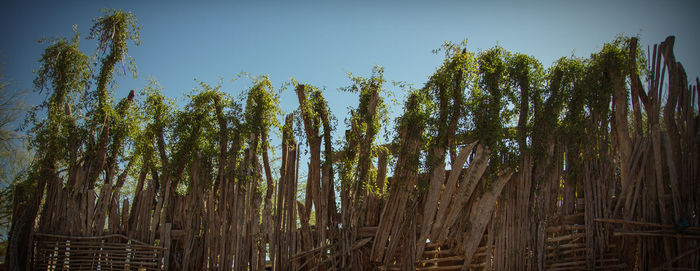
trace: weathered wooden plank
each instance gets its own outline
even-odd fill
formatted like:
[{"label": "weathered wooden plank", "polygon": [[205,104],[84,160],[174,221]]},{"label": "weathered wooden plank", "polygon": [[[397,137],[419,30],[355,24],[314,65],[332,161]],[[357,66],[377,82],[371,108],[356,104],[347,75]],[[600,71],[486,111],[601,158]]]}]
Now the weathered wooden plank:
[{"label": "weathered wooden plank", "polygon": [[510,180],[513,174],[513,170],[501,171],[498,177],[490,185],[490,190],[486,191],[481,195],[473,200],[468,220],[471,226],[468,229],[464,236],[463,247],[464,245],[464,263],[461,270],[464,271],[468,270],[473,256],[477,249],[487,224],[495,207],[496,201],[506,183]]}]

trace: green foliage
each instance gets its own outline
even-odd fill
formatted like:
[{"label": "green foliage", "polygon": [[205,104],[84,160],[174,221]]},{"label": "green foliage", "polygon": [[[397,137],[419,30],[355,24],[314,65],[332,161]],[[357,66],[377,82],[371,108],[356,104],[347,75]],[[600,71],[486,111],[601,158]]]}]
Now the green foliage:
[{"label": "green foliage", "polygon": [[149,124],[148,129],[155,131],[161,131],[165,130],[169,123],[173,120],[174,116],[172,111],[174,107],[174,101],[162,95],[162,88],[156,80],[148,80],[148,85],[139,93],[143,98],[140,107],[141,109],[151,122]]},{"label": "green foliage", "polygon": [[[173,148],[173,170],[184,165],[186,169],[184,174],[188,177],[193,161],[193,156],[198,154],[201,164],[200,179],[211,181],[219,167],[225,166],[219,161],[220,147],[220,136],[222,127],[217,115],[217,107],[219,105],[229,133],[237,129],[242,129],[240,122],[242,118],[240,106],[228,95],[220,90],[221,85],[211,86],[200,81],[200,86],[196,88],[187,96],[190,101],[182,111],[177,112],[174,116],[175,123],[172,134]],[[170,117],[169,111],[160,93],[156,91],[148,97],[147,101],[152,101],[154,105],[148,111],[153,112],[154,120],[150,128],[155,130],[165,124]],[[183,179],[187,185],[192,177]],[[175,177],[177,172],[172,172]]]},{"label": "green foliage", "polygon": [[322,127],[321,112],[329,113],[327,109],[327,102],[323,96],[321,90],[314,86],[309,84],[303,84],[304,94],[307,99],[300,103],[300,110],[307,113],[311,120],[312,130],[319,131]]},{"label": "green foliage", "polygon": [[404,113],[396,119],[396,130],[398,134],[405,129],[407,135],[415,136],[419,138],[423,141],[428,139],[428,135],[424,132],[420,132],[427,124],[433,116],[434,104],[432,104],[430,98],[426,92],[414,89],[413,90],[409,90],[408,97],[404,104],[403,109]]},{"label": "green foliage", "polygon": [[[167,140],[168,131],[172,130],[172,124],[175,118],[175,111],[174,101],[163,96],[162,93],[162,88],[156,80],[148,80],[148,85],[139,92],[138,106],[133,106],[130,114],[131,118],[138,118],[135,120],[129,120],[131,123],[128,130],[132,133],[129,136],[131,145],[133,146],[131,154],[129,159],[141,162],[134,168],[138,168],[149,165],[161,171],[160,159],[155,159],[156,142],[158,136],[163,135],[163,140]],[[139,127],[135,127],[138,123]],[[117,108],[121,107],[118,104]]]},{"label": "green foliage", "polygon": [[[79,35],[76,33],[70,42],[64,38],[49,40],[42,40],[42,42],[47,42],[51,44],[46,48],[39,61],[41,64],[40,70],[36,71],[37,77],[34,81],[35,88],[39,91],[51,91],[51,95],[48,101],[42,104],[42,108],[51,106],[56,111],[63,111],[63,102],[67,102],[72,105],[77,97],[74,95],[81,95],[82,91],[86,90],[90,74],[89,59],[86,55],[81,52],[79,48]],[[51,112],[55,114],[59,112]]]},{"label": "green foliage", "polygon": [[530,89],[539,90],[544,89],[544,81],[546,73],[545,70],[540,62],[532,56],[527,55],[520,53],[512,53],[508,59],[507,57],[507,72],[512,85],[520,87],[529,86]]},{"label": "green foliage", "polygon": [[[315,86],[308,84],[303,84],[303,89],[306,100],[300,102],[299,110],[295,111],[294,114],[295,120],[297,124],[295,133],[297,137],[304,138],[309,142],[312,140],[321,140],[325,135],[325,133],[332,133],[334,129],[333,125],[324,128],[323,125],[322,115],[325,114],[329,122],[333,122],[335,120],[332,114],[329,110],[327,102],[323,95],[323,91]],[[324,134],[319,136],[317,139],[308,139],[304,130],[304,126],[302,112],[305,112],[310,119],[311,130],[318,134],[323,127]],[[292,81],[295,86],[300,85],[297,81]],[[325,128],[328,128],[327,132]]]},{"label": "green foliage", "polygon": [[[30,110],[24,125],[32,125],[29,133],[31,138],[30,145],[37,150],[39,157],[45,157],[47,163],[53,164],[57,162],[64,164],[68,164],[69,139],[72,134],[84,134],[84,130],[77,126],[76,122],[84,116],[80,110],[84,105],[84,93],[87,89],[90,75],[89,58],[79,50],[79,35],[75,34],[71,41],[61,38],[48,41],[50,45],[46,48],[40,59],[40,69],[36,71],[37,77],[34,81],[35,89],[40,92],[47,91],[48,99]],[[37,116],[45,108],[48,112],[47,119],[41,119]],[[70,108],[74,111],[69,114]]]},{"label": "green foliage", "polygon": [[629,55],[627,51],[629,39],[621,37],[618,37],[614,42],[605,44],[600,52],[592,54],[590,58],[590,62],[587,73],[588,93],[586,97],[590,112],[594,114],[600,113],[604,118],[609,111],[609,106],[613,91],[613,81],[618,80],[625,80],[624,77],[629,73]]},{"label": "green foliage", "polygon": [[[341,88],[340,90],[359,94],[359,104],[357,108],[350,110],[350,118],[346,120],[351,128],[345,133],[346,143],[344,149],[348,158],[344,160],[339,167],[339,173],[342,188],[350,187],[355,182],[359,182],[359,187],[361,188],[360,195],[369,188],[374,181],[370,167],[373,156],[374,140],[380,128],[388,126],[388,110],[384,100],[388,92],[383,87],[385,80],[383,75],[384,69],[379,66],[374,66],[371,74],[369,78],[365,78],[360,76],[353,76],[352,73],[347,74],[353,85]],[[370,112],[372,106],[376,107],[374,112]],[[376,100],[372,99],[376,96]]]},{"label": "green foliage", "polygon": [[89,38],[98,40],[97,53],[101,56],[101,68],[96,78],[97,84],[97,88],[94,94],[94,98],[97,99],[97,104],[94,114],[94,120],[97,122],[101,121],[104,117],[115,114],[112,110],[110,99],[111,99],[107,86],[112,80],[114,76],[115,65],[126,60],[129,62],[128,69],[136,76],[135,66],[133,60],[128,54],[128,48],[127,43],[132,40],[136,45],[140,44],[139,34],[140,26],[138,26],[135,16],[131,13],[120,10],[114,10],[110,9],[104,11],[105,15],[94,19]]},{"label": "green foliage", "polygon": [[[430,77],[425,87],[424,91],[428,92],[426,110],[431,112],[428,122],[428,130],[429,136],[426,144],[432,148],[436,147],[447,148],[447,138],[449,133],[459,133],[465,131],[462,126],[456,127],[457,131],[448,131],[450,121],[456,118],[458,122],[463,122],[467,108],[465,88],[475,90],[478,78],[477,69],[478,68],[474,53],[466,50],[467,41],[465,40],[460,43],[445,42],[442,48],[434,51],[434,54],[444,50],[445,56],[443,63]],[[431,166],[439,161],[426,161]],[[430,160],[435,160],[435,158],[427,158]],[[429,153],[429,157],[434,154]]]},{"label": "green foliage", "polygon": [[[587,92],[584,88],[585,79],[584,77],[589,64],[583,59],[571,57],[569,58],[560,58],[551,69],[551,74],[555,74],[558,76],[550,78],[550,82],[557,80],[556,84],[558,85],[563,97],[563,114],[565,115],[562,125],[563,131],[566,135],[563,139],[571,144],[575,144],[580,143],[585,134],[584,127],[585,114],[584,108]],[[557,118],[559,115],[549,117]]]},{"label": "green foliage", "polygon": [[[614,89],[613,85],[616,81],[628,88],[624,81],[631,68],[629,56],[629,38],[620,36],[610,43],[606,43],[600,51],[592,54],[588,59],[571,57],[558,59],[548,71],[547,78],[548,85],[545,91],[534,97],[536,109],[535,128],[532,142],[536,142],[535,149],[537,155],[543,156],[547,137],[551,138],[553,134],[561,134],[561,139],[567,147],[567,173],[571,177],[575,177],[584,158],[594,158],[601,150],[597,148],[609,145],[609,123],[612,116],[611,101]],[[640,74],[646,74],[644,66],[646,62],[642,49],[636,52],[639,62],[636,68]]]},{"label": "green foliage", "polygon": [[[550,70],[550,84],[557,85],[562,97],[562,109],[561,114],[551,115],[542,114],[538,116],[538,124],[542,126],[539,122],[546,122],[550,126],[554,126],[558,133],[562,135],[561,139],[567,147],[567,170],[568,180],[576,180],[582,166],[581,147],[582,143],[588,143],[586,136],[586,128],[589,124],[584,108],[586,101],[587,90],[585,88],[585,75],[588,68],[588,64],[587,60],[580,58],[571,57],[558,59]],[[535,146],[538,157],[545,155],[544,147],[540,144],[545,141],[545,137],[551,137],[551,132],[547,133],[538,129],[534,132],[536,139],[533,141],[541,143]],[[539,102],[537,103],[541,106],[543,98],[538,96]],[[549,120],[543,121],[539,119],[547,119]],[[545,110],[540,107],[540,111]]]},{"label": "green foliage", "polygon": [[[137,110],[130,106],[134,97],[125,98],[114,109],[111,102],[111,96],[105,86],[112,81],[112,72],[116,63],[123,61],[128,50],[126,44],[128,40],[138,41],[138,28],[132,14],[111,10],[106,15],[94,20],[95,24],[92,28],[90,37],[99,39],[98,51],[109,51],[108,55],[102,58],[102,67],[99,75],[95,78],[97,82],[97,89],[93,91],[88,90],[90,84],[91,70],[96,70],[90,65],[91,59],[79,50],[79,36],[75,27],[76,35],[69,41],[63,38],[47,40],[50,44],[40,59],[41,67],[36,71],[37,77],[34,82],[35,88],[41,92],[46,90],[48,99],[30,111],[26,123],[31,125],[32,146],[36,148],[39,156],[42,161],[36,170],[49,170],[43,174],[51,174],[54,167],[74,166],[81,155],[90,161],[101,147],[108,151],[107,165],[115,165],[124,156],[127,139],[134,136],[139,127]],[[91,185],[101,173],[94,171],[89,177]],[[47,110],[48,118],[40,121],[43,109]],[[100,137],[106,129],[110,129],[107,137]]]},{"label": "green foliage", "polygon": [[[531,121],[534,115],[533,102],[540,96],[544,89],[546,72],[540,62],[533,57],[519,53],[513,53],[507,60],[507,71],[509,82],[508,88],[512,90],[507,94],[514,103],[514,108],[518,108],[518,128],[523,130],[517,130],[517,138],[519,146],[519,152],[522,154],[528,150],[527,138],[531,136],[532,130]],[[520,93],[514,90],[520,88]]]},{"label": "green foliage", "polygon": [[[489,147],[491,151],[491,159],[489,172],[495,174],[504,166],[513,166],[517,161],[517,149],[510,128],[515,125],[518,114],[518,97],[509,78],[514,77],[508,74],[509,70],[521,74],[515,74],[523,77],[528,75],[525,68],[528,62],[520,63],[523,67],[514,67],[509,69],[508,65],[512,54],[498,45],[480,53],[477,57],[479,79],[476,87],[472,89],[467,105],[469,111],[470,125],[473,130],[474,137]],[[513,64],[518,64],[516,60]]]},{"label": "green foliage", "polygon": [[[385,102],[385,97],[390,95],[389,91],[382,87],[385,83],[384,74],[384,68],[380,66],[375,65],[369,78],[365,78],[360,76],[355,76],[351,73],[347,73],[352,85],[340,88],[343,91],[359,94],[359,103],[358,107],[350,112],[351,118],[349,122],[358,124],[358,135],[366,135],[372,139],[381,127],[385,126],[389,123],[388,114],[388,108]],[[371,116],[368,111],[370,100],[375,91],[378,96],[375,115]]]},{"label": "green foliage", "polygon": [[[397,143],[416,138],[418,142],[428,142],[429,136],[425,130],[433,114],[434,106],[428,93],[423,90],[409,90],[409,95],[403,107],[404,113],[396,119]],[[402,157],[406,159],[405,165],[414,165],[405,169],[412,173],[418,173],[421,164],[421,154],[425,154],[425,152],[420,152],[410,156],[408,150],[401,148],[397,156]],[[395,179],[395,181],[401,181],[401,178]],[[425,150],[425,146],[420,148]],[[396,171],[402,171],[400,168]]]},{"label": "green foliage", "polygon": [[[355,154],[357,149],[352,149],[346,145],[344,149],[346,150],[346,158],[341,160],[337,165],[338,169],[339,179],[341,180],[340,185],[340,189],[349,189],[354,182],[356,174],[355,170],[357,166],[358,158]],[[346,130],[346,138],[349,136],[353,136]]]},{"label": "green foliage", "polygon": [[[245,122],[245,126],[248,132],[259,134],[257,135],[267,134],[270,128],[275,127],[277,131],[281,127],[278,118],[281,114],[281,111],[279,107],[279,94],[275,92],[267,75],[264,75],[253,78],[253,86],[246,92],[247,98],[244,116]],[[268,142],[264,142],[263,144],[268,144]]]},{"label": "green foliage", "polygon": [[[303,88],[306,99],[301,101],[299,110],[296,115],[299,123],[298,128],[302,127],[302,112],[305,112],[310,119],[311,130],[319,137],[312,139],[307,138],[306,141],[310,143],[316,139],[318,145],[322,139],[325,141],[323,152],[322,150],[323,156],[322,167],[330,167],[330,173],[331,182],[333,182],[333,158],[332,135],[337,121],[329,109],[328,103],[324,97],[322,92],[323,91],[312,85],[304,84]],[[306,133],[299,131],[300,136],[306,137]],[[320,129],[323,128],[323,133],[319,134]]]}]

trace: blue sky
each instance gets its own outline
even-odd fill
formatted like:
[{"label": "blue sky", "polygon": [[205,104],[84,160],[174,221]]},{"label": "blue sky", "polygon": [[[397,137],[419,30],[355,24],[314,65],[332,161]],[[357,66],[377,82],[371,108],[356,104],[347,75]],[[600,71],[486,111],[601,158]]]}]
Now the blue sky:
[{"label": "blue sky", "polygon": [[[128,90],[144,88],[147,78],[155,78],[164,87],[166,96],[180,99],[196,85],[194,77],[212,85],[223,79],[223,90],[236,93],[249,86],[249,82],[230,82],[241,70],[253,75],[268,74],[276,87],[293,77],[300,82],[326,88],[326,96],[339,124],[343,125],[348,106],[356,106],[357,98],[351,94],[341,93],[336,89],[348,85],[347,72],[368,77],[374,64],[384,66],[387,81],[405,81],[419,88],[442,61],[442,56],[431,53],[446,40],[458,41],[468,38],[471,51],[488,48],[498,44],[507,49],[535,56],[547,67],[560,57],[573,55],[587,57],[620,34],[640,35],[643,47],[660,42],[668,35],[676,35],[676,56],[685,66],[691,80],[700,75],[700,55],[697,51],[700,41],[699,24],[700,4],[696,1],[488,1],[314,1],[254,1],[248,2],[226,1],[81,1],[2,1],[0,5],[0,62],[4,63],[3,77],[11,83],[10,90],[31,89],[37,62],[45,46],[36,42],[41,37],[71,36],[72,25],[77,24],[80,33],[86,38],[93,18],[100,16],[99,8],[114,8],[134,12],[142,28],[141,35],[142,45],[130,47],[130,52],[138,67],[138,78],[117,77],[119,88],[114,91],[116,100],[126,96]],[[282,95],[282,109],[288,112],[299,106],[292,92]],[[95,40],[81,40],[81,46],[88,55],[94,52]],[[41,100],[39,95],[29,95],[27,102],[35,105]],[[403,102],[403,94],[391,85],[386,87],[396,91],[398,100]],[[394,108],[394,116],[401,112],[401,104]],[[338,127],[336,138],[343,134],[344,127]]]}]

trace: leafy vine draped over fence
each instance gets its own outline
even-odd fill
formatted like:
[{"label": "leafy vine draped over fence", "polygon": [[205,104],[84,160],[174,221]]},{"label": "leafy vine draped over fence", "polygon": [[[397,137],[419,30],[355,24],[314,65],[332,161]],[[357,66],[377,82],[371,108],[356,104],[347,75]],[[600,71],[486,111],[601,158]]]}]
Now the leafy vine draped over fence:
[{"label": "leafy vine draped over fence", "polygon": [[[279,94],[267,76],[252,77],[252,86],[237,98],[230,95],[219,86],[202,83],[189,94],[187,106],[178,110],[155,81],[115,103],[110,90],[115,83],[115,74],[125,70],[129,43],[139,44],[139,29],[133,14],[111,10],[96,20],[89,37],[98,41],[96,65],[78,49],[79,38],[51,40],[40,61],[35,88],[47,92],[47,99],[27,119],[37,156],[26,179],[15,188],[13,220],[8,249],[9,269],[80,267],[66,247],[71,243],[120,243],[119,248],[146,247],[142,266],[175,270],[311,270],[419,269],[423,270],[644,269],[656,267],[698,268],[698,211],[700,207],[700,142],[698,82],[691,83],[673,53],[674,37],[654,46],[649,60],[638,47],[636,38],[619,37],[588,58],[562,57],[547,69],[533,57],[508,51],[498,46],[477,53],[467,50],[466,43],[444,43],[445,59],[422,88],[410,90],[396,125],[394,142],[379,146],[375,141],[381,125],[388,125],[384,69],[376,66],[368,78],[350,75],[350,86],[342,89],[359,94],[358,107],[351,110],[343,146],[333,145],[334,120],[322,91],[310,85],[291,82],[300,108],[282,119]],[[300,149],[308,145],[309,158],[304,199],[298,201]],[[97,253],[101,270],[113,266],[126,267],[114,251]],[[282,138],[279,163],[272,162],[270,138],[278,129]]]}]

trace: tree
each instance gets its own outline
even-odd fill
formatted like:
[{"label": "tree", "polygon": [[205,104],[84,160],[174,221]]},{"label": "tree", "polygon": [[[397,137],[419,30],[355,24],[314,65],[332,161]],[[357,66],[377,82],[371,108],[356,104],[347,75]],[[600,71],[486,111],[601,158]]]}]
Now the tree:
[{"label": "tree", "polygon": [[12,221],[13,207],[13,195],[14,189],[24,179],[33,155],[27,144],[26,137],[12,128],[16,123],[20,115],[26,107],[22,101],[25,91],[14,91],[8,90],[9,85],[0,72],[0,254],[5,255],[7,246],[7,238],[10,228],[10,222]]}]

